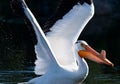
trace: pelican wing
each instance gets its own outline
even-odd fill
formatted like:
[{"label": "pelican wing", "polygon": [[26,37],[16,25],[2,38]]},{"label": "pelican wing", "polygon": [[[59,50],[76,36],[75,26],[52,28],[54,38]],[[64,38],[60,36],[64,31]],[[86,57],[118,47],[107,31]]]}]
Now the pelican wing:
[{"label": "pelican wing", "polygon": [[35,69],[35,73],[40,75],[46,73],[46,72],[50,72],[54,70],[58,66],[56,60],[55,60],[53,52],[46,37],[41,28],[36,19],[30,10],[27,6],[24,0],[12,0],[12,1],[11,5],[15,13],[22,15],[23,15],[29,20],[32,25],[36,35],[37,39],[37,44],[35,46],[35,50],[37,59],[35,63],[36,64]]},{"label": "pelican wing", "polygon": [[[73,45],[77,40],[80,34],[84,28],[85,26],[92,17],[94,13],[94,7],[92,2],[91,4],[86,2],[80,3],[79,4],[78,0],[62,0],[58,7],[58,8],[55,13],[46,23],[44,28],[46,28],[46,36],[49,41],[52,48],[55,54],[55,58],[57,59],[58,64],[62,65],[63,66],[68,66],[74,64],[75,64],[75,60],[74,55]],[[81,0],[83,1],[85,0]]]},{"label": "pelican wing", "polygon": [[31,22],[35,31],[37,38],[38,42],[35,46],[35,50],[37,58],[36,62],[34,63],[36,64],[35,69],[35,73],[37,74],[41,74],[39,75],[46,73],[46,72],[50,72],[54,70],[54,68],[57,68],[57,63],[54,57],[53,51],[52,50],[46,37],[38,23],[31,11],[30,12],[29,8],[25,7],[27,8],[24,8],[24,11],[26,15]]}]

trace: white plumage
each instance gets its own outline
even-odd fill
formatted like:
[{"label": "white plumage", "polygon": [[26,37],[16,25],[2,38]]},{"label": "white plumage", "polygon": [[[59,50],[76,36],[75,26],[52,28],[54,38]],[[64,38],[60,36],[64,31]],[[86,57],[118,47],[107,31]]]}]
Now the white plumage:
[{"label": "white plumage", "polygon": [[[25,14],[33,26],[38,41],[36,45],[35,46],[35,50],[37,59],[35,62],[35,73],[38,75],[42,75],[44,76],[37,77],[27,82],[26,84],[76,84],[80,83],[85,79],[88,74],[88,66],[86,62],[83,57],[91,59],[99,63],[103,63],[109,65],[113,65],[110,61],[105,58],[105,51],[102,51],[100,54],[98,53],[94,50],[84,41],[77,41],[78,38],[85,26],[92,17],[94,13],[94,7],[93,3],[91,4],[85,3],[85,2],[82,4],[79,3],[74,6],[73,7],[73,8],[60,19],[51,27],[51,31],[46,34],[46,37],[45,34],[43,32],[36,19],[23,0],[17,2],[21,4]],[[89,55],[91,56],[93,57],[89,57]]]},{"label": "white plumage", "polygon": [[[25,7],[24,11],[28,17],[32,22],[37,36],[38,42],[36,46],[35,44],[35,48],[37,59],[35,63],[36,64],[35,69],[35,73],[39,75],[44,74],[42,77],[37,78],[30,81],[30,83],[35,82],[37,82],[34,84],[49,84],[49,83],[54,84],[76,84],[74,83],[78,80],[72,82],[69,78],[70,77],[73,78],[75,77],[72,75],[74,75],[78,76],[79,81],[81,81],[87,76],[88,72],[88,67],[84,59],[79,58],[78,56],[78,54],[75,48],[75,43],[77,40],[80,34],[85,26],[92,17],[94,13],[94,8],[93,4],[89,5],[90,4],[85,3],[82,5],[79,3],[73,7],[63,18],[59,20],[52,26],[51,31],[52,32],[48,32],[46,36],[43,33],[40,27],[32,14],[27,7],[26,9]],[[81,65],[81,69],[77,64],[76,61],[78,61],[78,58],[79,60]],[[46,44],[44,43],[43,38],[46,41],[48,45],[48,47],[45,47]],[[46,50],[49,49],[51,50],[53,55],[51,55],[49,54],[51,53]],[[48,78],[46,83],[44,77],[47,78]],[[52,79],[53,81],[53,77],[55,81],[52,83],[51,82]],[[36,28],[36,24],[34,27],[34,23],[37,24],[37,30]],[[40,39],[42,38],[40,34],[41,33],[42,33],[43,39]],[[55,59],[57,61],[52,61]],[[69,77],[67,76],[69,74]],[[66,75],[67,77],[64,77]],[[64,76],[63,77],[59,77],[62,76]],[[50,73],[49,75],[47,74]],[[43,80],[42,82],[40,81]],[[43,42],[41,42],[42,40]],[[43,47],[43,51],[42,49]],[[70,74],[71,72],[72,74]],[[54,75],[55,73],[55,77]],[[82,77],[79,77],[80,76]],[[60,79],[61,78],[63,79]],[[56,83],[57,82],[59,83]]]}]

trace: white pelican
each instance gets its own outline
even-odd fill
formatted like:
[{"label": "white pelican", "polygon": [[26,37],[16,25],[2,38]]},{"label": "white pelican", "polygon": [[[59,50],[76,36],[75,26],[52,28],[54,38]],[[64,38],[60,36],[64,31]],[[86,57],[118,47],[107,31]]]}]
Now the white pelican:
[{"label": "white pelican", "polygon": [[34,78],[26,83],[27,84],[75,84],[82,83],[82,82],[86,77],[88,74],[88,66],[84,58],[87,58],[98,63],[102,63],[112,66],[114,65],[106,58],[106,54],[105,50],[102,50],[101,53],[99,53],[90,47],[86,42],[81,40],[79,41],[77,41],[78,38],[83,29],[88,22],[92,17],[94,13],[94,8],[93,1],[91,0],[62,0],[60,5],[58,9],[55,14],[56,15],[56,19],[54,16],[52,17],[54,21],[48,21],[46,25],[46,27],[50,27],[50,31],[47,32],[46,35],[44,33],[38,23],[36,19],[26,4],[24,0],[13,0],[12,3],[13,8],[17,7],[18,6],[23,12],[28,19],[31,23],[34,29],[37,39],[37,43],[35,46],[35,50],[37,58],[37,59],[35,62],[36,66],[35,67],[35,73],[38,75],[42,75],[42,76]]}]

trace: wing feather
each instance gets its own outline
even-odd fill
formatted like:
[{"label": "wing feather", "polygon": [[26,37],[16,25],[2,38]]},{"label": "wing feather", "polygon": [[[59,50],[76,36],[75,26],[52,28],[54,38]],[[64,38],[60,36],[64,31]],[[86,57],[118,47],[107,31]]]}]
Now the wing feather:
[{"label": "wing feather", "polygon": [[69,9],[72,9],[74,5],[76,5],[78,2],[82,4],[85,2],[89,4],[92,4],[93,0],[59,0],[59,3],[55,11],[51,17],[49,18],[45,24],[43,29],[45,33],[49,32],[51,27],[52,27],[57,20],[62,19],[63,16],[71,10]]},{"label": "wing feather", "polygon": [[58,66],[56,60],[55,60],[53,52],[45,35],[42,30],[37,21],[30,10],[28,9],[30,8],[24,8],[24,10],[25,14],[29,17],[28,18],[31,22],[35,31],[37,38],[38,42],[36,46],[35,44],[35,50],[37,58],[36,62],[34,63],[36,64],[35,69],[35,73],[40,75],[50,71],[53,71],[55,67],[56,68]]},{"label": "wing feather", "polygon": [[[73,51],[74,51],[73,48],[74,44],[77,40],[80,34],[86,25],[92,17],[94,13],[94,8],[93,4],[90,4],[90,5],[87,3],[79,4],[81,3],[77,3],[71,8],[72,9],[67,12],[69,13],[65,13],[65,15],[64,15],[58,20],[50,27],[50,31],[46,33],[46,36],[49,41],[52,48],[55,54],[55,58],[56,58],[58,63],[63,66],[68,66],[74,64],[76,64],[75,56],[73,55],[75,55]],[[61,8],[59,10],[61,9],[61,11],[59,13],[61,12],[63,14],[62,12],[65,12],[63,8]],[[69,5],[69,2],[66,3]],[[58,14],[57,12],[56,14]],[[63,11],[62,10],[63,9]]]},{"label": "wing feather", "polygon": [[27,6],[24,0],[12,0],[11,5],[13,9],[14,7],[14,12],[16,12],[16,13],[21,15],[25,15],[28,20],[29,20],[32,25],[36,35],[37,39],[37,44],[35,46],[35,50],[37,58],[36,62],[34,63],[36,64],[35,69],[35,73],[39,75],[43,74],[47,72],[52,71],[56,68],[58,67],[56,60],[55,60],[53,52],[46,37],[41,28],[36,19],[30,10]]}]

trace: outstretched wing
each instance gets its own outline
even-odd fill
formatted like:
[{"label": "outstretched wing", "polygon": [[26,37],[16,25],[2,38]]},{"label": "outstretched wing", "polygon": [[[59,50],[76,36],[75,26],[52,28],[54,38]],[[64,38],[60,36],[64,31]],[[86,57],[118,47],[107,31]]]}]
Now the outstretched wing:
[{"label": "outstretched wing", "polygon": [[52,48],[54,52],[56,57],[55,57],[60,65],[66,66],[71,65],[76,63],[74,58],[73,46],[74,44],[77,40],[80,34],[84,28],[85,26],[92,17],[94,13],[94,7],[92,1],[93,0],[61,0],[61,1],[56,11],[52,17],[47,21],[44,27],[46,30],[45,29],[47,39],[48,39]]},{"label": "outstretched wing", "polygon": [[36,62],[34,63],[36,64],[35,69],[35,73],[40,75],[50,71],[53,71],[55,67],[56,69],[58,66],[56,61],[54,57],[52,49],[50,47],[49,43],[46,38],[43,32],[36,19],[30,10],[27,6],[24,0],[12,0],[12,8],[15,8],[14,11],[14,12],[18,11],[17,12],[19,11],[16,9],[17,7],[20,11],[18,12],[23,12],[20,14],[24,15],[25,13],[25,15],[32,25],[34,29],[37,39],[37,44],[35,46],[35,50],[37,58]]},{"label": "outstretched wing", "polygon": [[82,4],[86,3],[91,4],[93,3],[93,0],[59,0],[59,3],[55,11],[52,16],[48,19],[44,26],[44,31],[45,33],[49,32],[51,27],[54,25],[57,20],[62,19],[62,17],[72,9],[74,5],[76,5],[78,3]]}]

